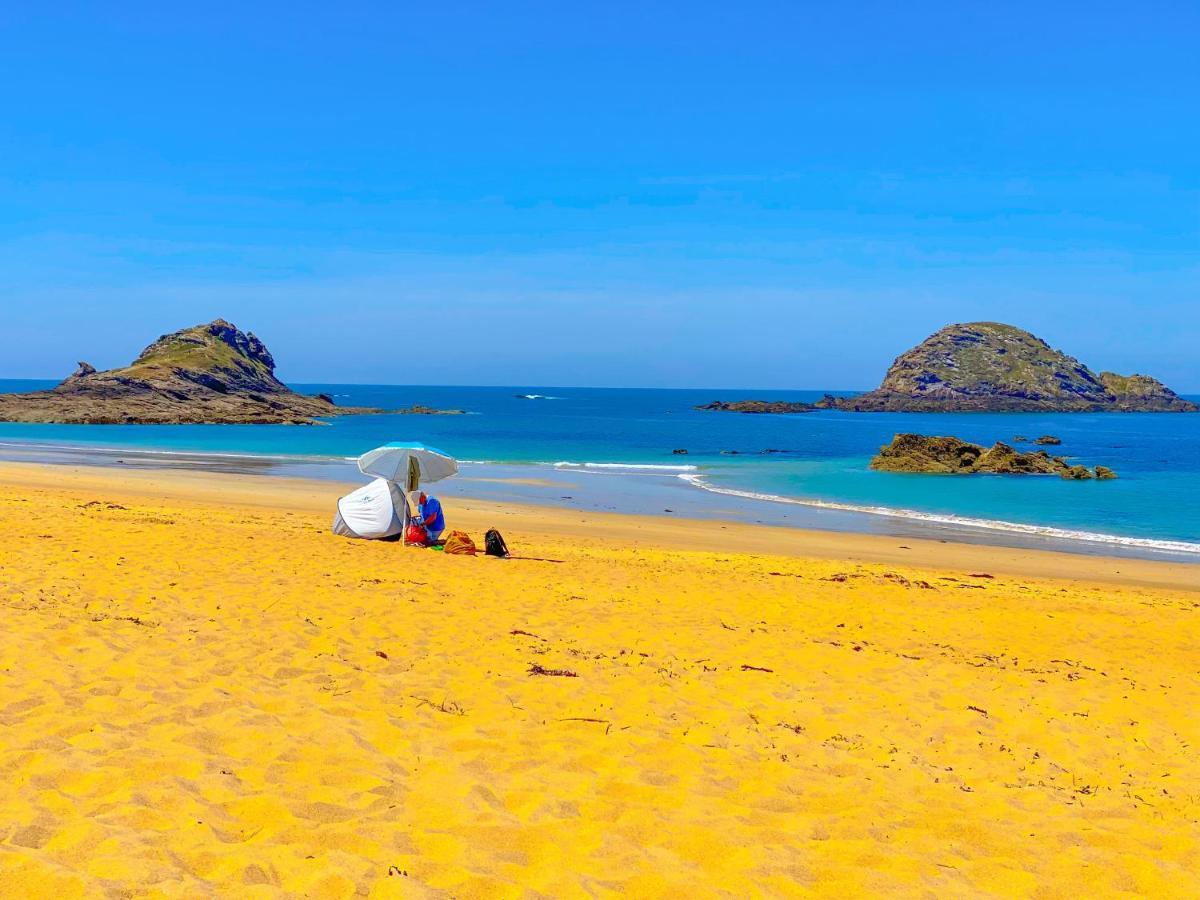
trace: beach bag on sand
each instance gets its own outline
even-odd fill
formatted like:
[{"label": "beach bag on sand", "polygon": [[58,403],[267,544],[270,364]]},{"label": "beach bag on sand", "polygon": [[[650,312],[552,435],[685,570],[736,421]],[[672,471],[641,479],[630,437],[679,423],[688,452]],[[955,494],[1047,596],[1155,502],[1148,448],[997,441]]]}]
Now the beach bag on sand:
[{"label": "beach bag on sand", "polygon": [[443,551],[447,554],[468,555],[475,556],[477,549],[471,537],[462,531],[452,531],[448,537],[444,540]]},{"label": "beach bag on sand", "polygon": [[493,528],[487,531],[485,537],[485,554],[501,558],[507,558],[511,555],[508,549],[505,541],[499,531]]},{"label": "beach bag on sand", "polygon": [[422,526],[414,524],[410,524],[407,528],[405,535],[405,543],[412,545],[426,546],[428,542],[428,536],[426,531]]}]

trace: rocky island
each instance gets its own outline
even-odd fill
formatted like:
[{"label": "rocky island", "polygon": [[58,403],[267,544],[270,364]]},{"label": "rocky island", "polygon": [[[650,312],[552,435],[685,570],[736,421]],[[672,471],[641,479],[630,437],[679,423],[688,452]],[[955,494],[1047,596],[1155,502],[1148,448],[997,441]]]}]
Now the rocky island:
[{"label": "rocky island", "polygon": [[275,377],[275,361],[265,345],[251,333],[244,333],[222,318],[163,336],[148,346],[129,366],[100,372],[84,361],[73,374],[53,389],[23,394],[0,394],[0,421],[72,424],[314,424],[319,417],[380,412],[385,410],[337,406],[328,395],[309,396],[293,391]]},{"label": "rocky island", "polygon": [[882,447],[869,466],[876,471],[911,473],[959,474],[989,473],[994,474],[1035,474],[1056,475],[1064,479],[1079,480],[1095,479],[1108,480],[1118,477],[1111,469],[1098,465],[1094,471],[1082,465],[1073,465],[1061,457],[1052,457],[1045,451],[1021,452],[1002,442],[996,442],[991,449],[953,437],[897,434],[890,445]]},{"label": "rocky island", "polygon": [[1081,362],[1057,350],[1027,331],[1003,323],[980,322],[947,326],[895,360],[879,388],[857,397],[835,400],[836,408],[853,411],[945,412],[974,411],[1053,412],[1100,411],[1197,412],[1200,407],[1184,399],[1157,380],[1145,375],[1122,376],[1109,372],[1096,373]]}]

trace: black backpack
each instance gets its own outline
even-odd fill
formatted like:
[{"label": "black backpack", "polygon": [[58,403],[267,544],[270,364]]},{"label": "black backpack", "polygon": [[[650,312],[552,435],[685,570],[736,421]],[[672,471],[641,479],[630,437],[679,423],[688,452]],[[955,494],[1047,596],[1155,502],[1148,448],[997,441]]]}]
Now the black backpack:
[{"label": "black backpack", "polygon": [[510,554],[505,541],[499,531],[493,528],[487,531],[485,535],[485,554],[501,558],[509,558]]}]

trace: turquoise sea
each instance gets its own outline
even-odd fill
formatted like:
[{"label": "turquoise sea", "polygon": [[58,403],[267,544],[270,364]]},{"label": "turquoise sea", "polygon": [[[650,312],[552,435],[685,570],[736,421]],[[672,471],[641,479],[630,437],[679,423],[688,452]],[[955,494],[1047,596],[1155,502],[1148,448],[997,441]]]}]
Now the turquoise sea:
[{"label": "turquoise sea", "polygon": [[[295,385],[304,392],[329,391],[341,404],[398,408],[416,403],[468,411],[464,416],[358,416],[333,419],[327,426],[73,426],[0,424],[0,458],[135,465],[182,465],[359,480],[348,459],[389,440],[422,440],[465,460],[461,478],[445,483],[442,493],[666,515],[686,515],[1023,545],[1054,543],[1087,552],[1126,552],[1200,559],[1200,414],[861,414],[827,411],[791,416],[760,416],[698,411],[692,407],[718,398],[817,399],[824,391],[769,391],[323,385]],[[1064,442],[1052,450],[1087,465],[1108,465],[1121,475],[1114,482],[1070,482],[1048,477],[902,475],[872,472],[866,467],[873,453],[899,431],[952,435],[982,443],[1054,433]],[[0,381],[0,392],[49,387],[52,382]]]}]

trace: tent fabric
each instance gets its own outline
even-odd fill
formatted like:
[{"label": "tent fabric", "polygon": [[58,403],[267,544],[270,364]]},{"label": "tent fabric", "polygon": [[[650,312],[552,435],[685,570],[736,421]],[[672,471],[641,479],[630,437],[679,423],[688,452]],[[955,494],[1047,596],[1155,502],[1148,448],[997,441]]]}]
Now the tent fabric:
[{"label": "tent fabric", "polygon": [[402,534],[407,522],[405,498],[398,485],[384,478],[377,478],[368,484],[339,499],[332,527],[333,533],[343,536],[370,539],[383,539]]},{"label": "tent fabric", "polygon": [[441,450],[419,443],[394,442],[384,445],[359,456],[358,466],[361,473],[401,483],[406,491],[415,489],[422,483],[432,483],[454,475],[458,471],[457,461]]}]

